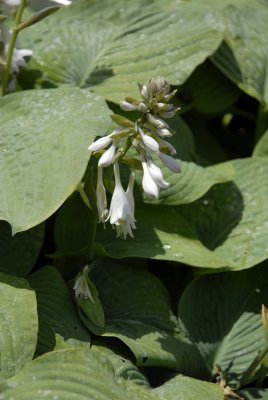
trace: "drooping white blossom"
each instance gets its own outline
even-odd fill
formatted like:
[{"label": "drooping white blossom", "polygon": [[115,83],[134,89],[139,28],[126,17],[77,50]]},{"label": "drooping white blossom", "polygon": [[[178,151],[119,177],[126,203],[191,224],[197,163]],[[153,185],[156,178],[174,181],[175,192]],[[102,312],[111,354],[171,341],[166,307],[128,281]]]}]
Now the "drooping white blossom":
[{"label": "drooping white blossom", "polygon": [[132,231],[135,227],[135,222],[133,206],[132,201],[129,200],[129,196],[127,196],[122,186],[120,176],[119,167],[117,162],[115,162],[114,166],[115,186],[111,201],[110,208],[107,220],[110,220],[110,223],[115,226],[117,232],[117,236],[122,236],[120,237],[126,238],[127,234],[133,237]]},{"label": "drooping white blossom", "polygon": [[83,268],[82,272],[79,273],[75,279],[75,283],[73,289],[75,292],[75,297],[78,298],[82,298],[86,299],[89,298],[94,304],[94,299],[93,299],[91,291],[88,284],[88,273],[89,269],[88,265]]},{"label": "drooping white blossom", "polygon": [[142,162],[143,173],[142,184],[143,190],[146,196],[150,197],[148,198],[153,198],[157,199],[159,196],[159,188],[158,186],[152,177],[149,171],[148,165],[147,164],[147,160],[146,162],[144,158]]},{"label": "drooping white blossom", "polygon": [[147,163],[148,169],[151,176],[157,185],[161,188],[165,188],[169,187],[169,183],[164,180],[163,175],[161,169],[150,160],[148,160]]}]

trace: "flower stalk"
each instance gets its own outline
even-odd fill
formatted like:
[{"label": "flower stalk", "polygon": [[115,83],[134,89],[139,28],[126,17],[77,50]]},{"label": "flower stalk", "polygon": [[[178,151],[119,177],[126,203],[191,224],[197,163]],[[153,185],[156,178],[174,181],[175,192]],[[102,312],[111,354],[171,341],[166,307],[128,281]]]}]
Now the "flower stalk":
[{"label": "flower stalk", "polygon": [[[111,116],[112,120],[118,124],[118,128],[106,136],[100,138],[89,146],[89,150],[99,157],[98,165],[97,196],[97,205],[100,222],[104,223],[109,221],[116,231],[117,236],[125,239],[128,235],[133,237],[132,229],[136,229],[134,213],[134,202],[133,191],[136,169],[143,171],[142,185],[145,196],[158,199],[160,190],[169,187],[169,183],[165,181],[160,167],[156,165],[154,159],[157,158],[173,172],[177,173],[181,171],[180,166],[172,157],[177,151],[166,139],[175,133],[163,119],[172,118],[179,109],[168,102],[176,95],[176,90],[170,92],[170,84],[163,77],[151,78],[147,84],[139,83],[139,89],[142,101],[129,97],[120,103],[121,109],[128,112],[137,111],[142,114],[135,123],[122,116],[115,114]],[[107,205],[106,190],[103,179],[104,169],[112,165],[114,166],[115,187],[113,192],[109,211]],[[127,190],[122,187],[120,176],[120,163],[127,164],[130,169],[129,182]],[[139,157],[125,157],[130,149],[134,149]]]}]

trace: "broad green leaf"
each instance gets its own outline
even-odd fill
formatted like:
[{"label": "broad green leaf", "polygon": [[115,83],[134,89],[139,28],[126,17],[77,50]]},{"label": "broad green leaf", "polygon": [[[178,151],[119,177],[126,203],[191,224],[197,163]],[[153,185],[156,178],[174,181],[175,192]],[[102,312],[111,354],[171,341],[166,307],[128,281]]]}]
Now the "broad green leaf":
[{"label": "broad green leaf", "polygon": [[1,132],[0,137],[0,177],[3,189],[0,198],[0,218],[9,222],[13,233],[26,230],[38,224],[50,216],[76,188],[83,175],[89,159],[88,145],[92,142],[96,135],[104,134],[109,126],[108,109],[102,99],[78,88],[55,89],[20,92],[3,97],[0,101]]},{"label": "broad green leaf", "polygon": [[42,318],[45,318],[53,329],[55,333],[62,335],[65,339],[72,338],[87,342],[90,342],[90,334],[81,322],[79,318],[78,313],[70,292],[61,274],[53,267],[48,266],[39,270],[29,277],[28,279],[31,286],[36,292],[38,307],[38,311]]},{"label": "broad green leaf", "polygon": [[266,131],[260,139],[256,145],[254,149],[253,156],[256,157],[267,157],[268,155],[268,130],[266,130]]},{"label": "broad green leaf", "polygon": [[26,276],[30,272],[34,265],[43,242],[44,231],[44,227],[42,224],[31,229],[13,236],[12,235],[10,227],[5,221],[0,221],[0,258],[1,260],[0,271],[9,274],[15,274],[18,276]]},{"label": "broad green leaf", "polygon": [[268,70],[267,55],[267,48],[268,34],[267,25],[268,11],[267,2],[244,0],[239,2],[233,1],[226,5],[222,12],[222,20],[226,28],[224,36],[225,42],[212,58],[217,67],[243,90],[250,95],[267,104],[268,100],[268,91],[267,74]]},{"label": "broad green leaf", "polygon": [[121,100],[126,96],[136,96],[138,92],[136,83],[145,80],[152,76],[163,75],[174,84],[182,84],[189,76],[195,68],[217,49],[223,38],[223,27],[218,21],[212,10],[207,7],[199,7],[195,9],[186,3],[169,11],[165,11],[152,2],[142,1],[127,3],[123,1],[105,1],[98,5],[94,1],[89,2],[84,0],[55,14],[38,24],[38,29],[34,26],[22,33],[22,39],[24,46],[34,48],[34,66],[40,69],[45,74],[43,78],[57,84],[67,84],[92,87],[96,91],[108,99],[117,102]]},{"label": "broad green leaf", "polygon": [[214,186],[205,196],[193,203],[175,207],[165,206],[143,205],[137,204],[136,211],[137,228],[134,232],[135,240],[129,238],[122,244],[109,228],[104,231],[102,227],[98,228],[97,241],[102,243],[107,254],[115,258],[134,257],[156,258],[182,262],[193,266],[213,268],[221,268],[226,267],[237,270],[251,267],[266,259],[268,255],[268,249],[267,245],[268,231],[267,199],[268,161],[264,158],[248,158],[250,159],[233,160],[233,165],[236,171],[236,177],[233,183],[228,183]]},{"label": "broad green leaf", "polygon": [[202,400],[224,400],[223,389],[220,388],[219,385],[206,382],[195,379],[181,375],[178,375],[158,388],[154,389],[153,392],[158,395],[161,399],[172,400],[191,400],[195,399]]},{"label": "broad green leaf", "polygon": [[17,373],[26,363],[32,359],[35,350],[37,339],[38,324],[35,293],[29,287],[28,283],[24,279],[11,276],[0,273],[0,291],[1,295],[0,308],[0,379],[7,378]]},{"label": "broad green leaf", "polygon": [[186,336],[180,334],[175,316],[172,312],[168,292],[161,282],[153,275],[142,269],[124,264],[103,260],[95,263],[90,271],[90,276],[99,291],[99,296],[104,309],[105,317],[105,324],[103,336],[116,337],[124,342],[135,355],[138,366],[164,366],[170,368],[175,368],[181,371],[186,371],[194,375],[207,372],[199,370],[199,356],[195,348]]},{"label": "broad green leaf", "polygon": [[200,400],[223,400],[222,390],[215,385],[180,376],[176,377],[161,387],[152,390],[140,384],[128,376],[123,377],[119,372],[117,363],[106,352],[86,351],[82,349],[66,349],[48,353],[27,364],[23,370],[14,377],[0,383],[1,399],[6,400],[13,398],[20,400],[46,398],[50,400],[57,398],[67,400],[71,399],[82,400],[88,399],[97,400],[163,400],[176,400],[180,394],[180,400],[191,400],[196,397]]},{"label": "broad green leaf", "polygon": [[218,164],[204,168],[192,162],[188,162],[178,161],[181,166],[181,173],[175,173],[171,171],[166,167],[161,164],[164,177],[170,183],[170,187],[160,191],[160,195],[158,200],[144,199],[144,202],[151,204],[176,205],[191,203],[202,196],[214,185],[218,183],[223,183],[232,180],[235,175],[235,170],[231,162],[227,162]]},{"label": "broad green leaf", "polygon": [[25,368],[18,374],[14,377],[0,384],[1,400],[9,400],[13,398],[17,400],[36,399],[44,398],[51,400],[56,398],[64,400],[84,400],[88,399],[95,400],[132,400],[136,399],[145,400],[158,400],[148,389],[134,383],[116,379],[114,372],[113,366],[104,354],[100,354],[82,349],[66,349],[48,353],[27,364]]},{"label": "broad green leaf", "polygon": [[231,272],[203,276],[197,279],[187,287],[180,300],[178,313],[181,324],[191,339],[198,347],[205,363],[212,373],[216,371],[214,366],[219,365],[226,374],[228,384],[238,386],[241,377],[256,356],[259,350],[262,350],[264,342],[264,332],[260,312],[262,304],[268,304],[267,282],[268,272],[264,264],[249,270],[235,273]]}]

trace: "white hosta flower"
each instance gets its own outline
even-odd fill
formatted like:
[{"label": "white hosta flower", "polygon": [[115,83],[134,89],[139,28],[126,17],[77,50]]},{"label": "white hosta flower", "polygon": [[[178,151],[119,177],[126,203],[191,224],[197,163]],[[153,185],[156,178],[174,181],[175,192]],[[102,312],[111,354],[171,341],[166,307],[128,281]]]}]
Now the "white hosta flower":
[{"label": "white hosta flower", "polygon": [[105,223],[106,220],[108,215],[107,202],[106,191],[103,182],[103,168],[99,166],[98,170],[97,183],[96,191],[97,205],[99,220],[99,222]]},{"label": "white hosta flower", "polygon": [[180,165],[178,164],[176,160],[175,160],[171,157],[161,152],[159,152],[158,155],[162,162],[172,171],[177,173],[182,171],[181,170]]},{"label": "white hosta flower", "polygon": [[155,152],[158,152],[159,150],[159,146],[155,139],[154,139],[150,136],[145,134],[142,130],[143,129],[138,128],[138,131],[145,146],[149,149]]},{"label": "white hosta flower", "polygon": [[148,160],[147,163],[148,169],[151,176],[157,185],[162,188],[166,188],[169,187],[169,183],[164,180],[163,175],[161,169],[150,160]]},{"label": "white hosta flower", "polygon": [[153,198],[157,199],[159,196],[159,188],[157,184],[152,177],[149,171],[149,169],[147,163],[143,157],[142,164],[143,170],[143,174],[142,185],[145,195],[151,198]]},{"label": "white hosta flower", "polygon": [[91,144],[88,148],[88,150],[92,151],[92,152],[101,150],[105,148],[110,144],[112,143],[112,138],[109,136],[105,136],[100,138],[99,139]]},{"label": "white hosta flower", "polygon": [[104,154],[100,157],[98,164],[99,167],[107,167],[112,164],[114,160],[115,152],[117,144],[117,140],[113,140],[111,145],[108,150],[106,150]]},{"label": "white hosta flower", "polygon": [[116,161],[114,165],[115,187],[112,197],[111,201],[109,214],[107,220],[109,219],[111,224],[115,226],[117,232],[117,236],[121,236],[125,239],[128,233],[133,238],[132,228],[135,228],[135,222],[133,205],[132,200],[128,200],[131,195],[131,186],[128,195],[127,195],[122,186],[120,178],[119,167]]},{"label": "white hosta flower", "polygon": [[171,137],[172,135],[172,133],[168,130],[170,129],[164,128],[157,128],[156,130],[159,135],[163,137]]},{"label": "white hosta flower", "polygon": [[76,298],[83,298],[85,299],[89,298],[94,304],[94,299],[93,299],[91,291],[88,284],[88,275],[89,267],[85,266],[82,271],[82,272],[79,273],[75,279],[75,283],[73,289],[74,289]]},{"label": "white hosta flower", "polygon": [[157,128],[161,128],[160,129],[164,128],[168,128],[168,125],[161,119],[153,116],[149,113],[145,116],[147,116],[147,119],[149,123]]}]

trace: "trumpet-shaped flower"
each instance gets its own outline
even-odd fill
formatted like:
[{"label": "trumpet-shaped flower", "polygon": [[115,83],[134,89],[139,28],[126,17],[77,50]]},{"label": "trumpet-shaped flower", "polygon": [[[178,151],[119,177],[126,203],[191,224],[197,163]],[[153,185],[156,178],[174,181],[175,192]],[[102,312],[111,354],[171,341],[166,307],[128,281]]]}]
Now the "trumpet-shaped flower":
[{"label": "trumpet-shaped flower", "polygon": [[88,284],[88,273],[89,269],[88,265],[83,268],[82,272],[79,273],[75,279],[75,283],[73,288],[75,292],[75,297],[78,298],[85,298],[83,299],[89,298],[94,304],[94,299],[93,299],[91,291]]},{"label": "trumpet-shaped flower", "polygon": [[151,176],[157,185],[162,188],[166,188],[169,187],[169,183],[164,180],[163,175],[161,169],[150,160],[148,160],[147,163],[148,169]]},{"label": "trumpet-shaped flower", "polygon": [[127,195],[122,186],[120,176],[119,167],[116,161],[114,165],[115,187],[111,201],[109,213],[107,220],[109,219],[111,224],[115,226],[117,232],[117,236],[122,236],[120,237],[126,238],[127,234],[133,237],[132,231],[135,227],[134,208],[133,204],[134,200],[132,201],[131,197],[133,196],[131,186]]},{"label": "trumpet-shaped flower", "polygon": [[159,188],[157,184],[150,174],[149,169],[147,163],[143,157],[142,163],[143,171],[143,175],[142,184],[145,195],[146,195],[151,198],[156,198],[156,200],[159,196]]}]

